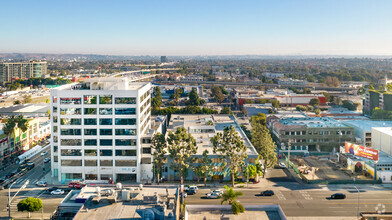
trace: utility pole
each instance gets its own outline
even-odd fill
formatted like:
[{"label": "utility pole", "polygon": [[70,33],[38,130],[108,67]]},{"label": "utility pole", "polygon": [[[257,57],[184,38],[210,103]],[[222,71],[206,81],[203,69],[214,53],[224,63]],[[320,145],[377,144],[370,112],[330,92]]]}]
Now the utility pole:
[{"label": "utility pole", "polygon": [[27,188],[25,187],[29,184],[29,180],[27,180],[23,186],[18,190],[12,198],[10,196],[10,191],[11,187],[17,182],[13,182],[8,189],[8,207],[9,215],[9,219],[11,219],[11,202],[16,196],[20,191],[22,189]]}]

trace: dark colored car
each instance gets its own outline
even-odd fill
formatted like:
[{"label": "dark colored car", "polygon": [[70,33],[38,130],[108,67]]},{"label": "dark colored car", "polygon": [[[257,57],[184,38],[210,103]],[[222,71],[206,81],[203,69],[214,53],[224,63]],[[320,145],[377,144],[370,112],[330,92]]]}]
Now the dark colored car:
[{"label": "dark colored car", "polygon": [[35,166],[35,164],[30,162],[30,163],[27,164],[27,169],[30,170],[34,168]]},{"label": "dark colored car", "polygon": [[346,197],[346,195],[342,193],[336,193],[330,196],[332,197],[329,198],[334,199],[345,199]]},{"label": "dark colored car", "polygon": [[50,187],[52,188],[48,188],[46,191],[50,192],[54,191],[58,189],[58,187]]},{"label": "dark colored car", "polygon": [[190,189],[187,191],[187,195],[192,195],[196,194],[196,190],[194,189]]},{"label": "dark colored car", "polygon": [[25,169],[27,166],[27,164],[22,164],[18,167],[17,172],[21,172],[20,171]]},{"label": "dark colored car", "polygon": [[14,176],[16,174],[11,172],[9,173],[5,176],[7,179],[8,179]]},{"label": "dark colored car", "polygon": [[25,164],[31,163],[31,160],[29,159],[25,159],[24,161],[24,165]]},{"label": "dark colored car", "polygon": [[259,195],[264,196],[273,196],[274,194],[275,193],[271,190],[267,190],[260,193],[262,194]]}]

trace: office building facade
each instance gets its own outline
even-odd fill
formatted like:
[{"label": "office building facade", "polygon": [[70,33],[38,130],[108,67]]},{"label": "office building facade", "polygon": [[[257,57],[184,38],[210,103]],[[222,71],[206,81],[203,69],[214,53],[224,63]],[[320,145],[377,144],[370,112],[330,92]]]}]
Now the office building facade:
[{"label": "office building facade", "polygon": [[150,129],[150,97],[151,83],[130,83],[127,78],[96,78],[87,80],[82,83],[61,86],[51,91],[51,106],[52,134],[51,138],[52,148],[52,175],[57,176],[59,181],[64,182],[72,180],[105,180],[112,179],[118,182],[139,182],[143,179],[143,175],[152,177],[151,161],[142,160],[141,153],[141,137]]},{"label": "office building facade", "polygon": [[47,62],[45,61],[30,61],[26,62],[10,62],[0,63],[0,82],[3,83],[18,79],[26,79],[34,77],[41,77],[47,74]]}]

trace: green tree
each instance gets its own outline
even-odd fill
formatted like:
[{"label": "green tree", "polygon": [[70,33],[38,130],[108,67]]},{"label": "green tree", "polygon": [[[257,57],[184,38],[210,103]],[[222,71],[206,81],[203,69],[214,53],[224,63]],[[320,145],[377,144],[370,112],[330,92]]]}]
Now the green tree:
[{"label": "green tree", "polygon": [[213,175],[212,170],[213,170],[213,166],[212,159],[211,160],[208,154],[209,153],[208,150],[205,150],[202,155],[202,156],[199,160],[199,165],[195,168],[198,175],[199,176],[204,179],[204,186],[206,186],[208,177]]},{"label": "green tree", "polygon": [[221,110],[220,114],[233,114],[233,113],[230,108],[231,107],[225,107]]},{"label": "green tree", "polygon": [[322,92],[322,93],[324,96],[326,100],[326,102],[331,102],[332,101],[331,98],[330,94],[326,92]]},{"label": "green tree", "polygon": [[319,109],[315,109],[314,112],[317,116],[320,116],[321,112],[321,110]]},{"label": "green tree", "polygon": [[225,192],[222,194],[221,199],[222,197],[221,203],[222,205],[227,203],[232,206],[232,208],[233,214],[238,215],[236,214],[242,213],[246,210],[245,209],[242,204],[235,200],[240,196],[243,196],[243,193],[240,191],[234,191],[234,189],[225,185],[224,188],[225,188]]},{"label": "green tree", "polygon": [[155,109],[159,109],[163,103],[162,100],[161,91],[159,87],[157,85],[155,88],[154,86],[153,94],[152,103],[152,107]]},{"label": "green tree", "polygon": [[247,157],[247,152],[246,154],[247,147],[242,140],[240,136],[233,126],[231,124],[230,127],[225,127],[223,133],[217,133],[214,137],[210,138],[213,145],[213,152],[221,157],[225,162],[225,166],[230,167],[231,175],[232,185],[234,188],[234,182],[236,173],[237,173],[244,163],[244,161]]},{"label": "green tree", "polygon": [[22,132],[26,132],[28,130],[29,124],[27,119],[25,119],[23,115],[18,115],[20,116],[17,116],[16,120],[18,128],[22,130]]},{"label": "green tree", "polygon": [[256,124],[252,125],[252,139],[251,141],[253,145],[254,146],[261,157],[263,161],[263,165],[264,169],[263,172],[264,174],[266,169],[272,167],[276,164],[277,160],[276,154],[275,149],[276,151],[276,145],[272,138],[268,129],[264,126],[260,124]]},{"label": "green tree", "polygon": [[370,89],[368,90],[374,90],[374,89],[373,85],[370,84],[368,88]]},{"label": "green tree", "polygon": [[205,100],[199,98],[199,97],[195,88],[193,88],[191,92],[189,94],[189,98],[186,102],[186,105],[192,106],[196,106],[203,105],[205,102]]},{"label": "green tree", "polygon": [[297,105],[296,108],[297,111],[303,111],[304,112],[308,110],[309,109],[305,106],[301,105]]},{"label": "green tree", "polygon": [[39,211],[43,206],[41,199],[37,198],[29,197],[28,198],[21,200],[17,205],[17,207],[18,211],[22,212],[27,211],[28,213],[28,218],[30,218],[30,213],[32,212]]},{"label": "green tree", "polygon": [[223,93],[221,88],[217,86],[212,85],[214,86],[211,87],[211,91],[212,95],[217,102],[222,103],[224,101],[225,97],[225,95]]},{"label": "green tree", "polygon": [[158,132],[153,137],[151,141],[151,148],[155,149],[154,150],[153,154],[152,152],[153,157],[154,171],[155,169],[157,181],[158,185],[159,185],[161,171],[163,166],[165,163],[166,156],[165,158],[167,144],[166,143],[165,136],[162,134]]},{"label": "green tree", "polygon": [[183,185],[183,173],[184,169],[188,168],[193,161],[192,155],[196,154],[197,150],[196,140],[194,138],[191,134],[187,133],[187,130],[183,127],[178,127],[174,133],[172,132],[169,133],[167,141],[168,145],[168,152],[170,153],[170,157],[174,160],[174,166],[178,169],[180,177],[180,184]]},{"label": "green tree", "polygon": [[317,98],[312,98],[309,103],[310,105],[315,106],[320,104],[320,100]]},{"label": "green tree", "polygon": [[257,115],[251,117],[251,119],[250,119],[252,127],[254,126],[252,125],[258,123],[264,125],[265,127],[266,123],[266,115],[262,113],[258,113]]}]

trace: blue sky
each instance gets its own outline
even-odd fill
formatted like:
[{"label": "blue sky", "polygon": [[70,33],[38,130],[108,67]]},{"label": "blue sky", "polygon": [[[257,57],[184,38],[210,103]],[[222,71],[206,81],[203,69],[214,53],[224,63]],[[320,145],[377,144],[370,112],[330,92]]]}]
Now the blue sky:
[{"label": "blue sky", "polygon": [[110,0],[105,1],[95,0],[69,0],[63,1],[43,0],[37,1],[20,0],[16,1],[2,1],[0,17],[0,52],[72,53],[86,53],[120,55],[239,55],[249,54],[272,55],[316,55],[320,54],[337,55],[392,55],[392,1],[388,0],[367,1],[359,0],[248,0],[235,1],[225,0],[199,0],[195,1],[181,0],[142,0]]}]

